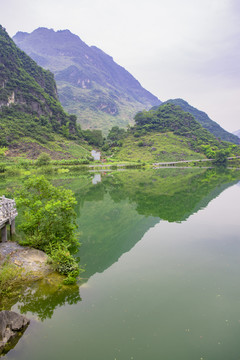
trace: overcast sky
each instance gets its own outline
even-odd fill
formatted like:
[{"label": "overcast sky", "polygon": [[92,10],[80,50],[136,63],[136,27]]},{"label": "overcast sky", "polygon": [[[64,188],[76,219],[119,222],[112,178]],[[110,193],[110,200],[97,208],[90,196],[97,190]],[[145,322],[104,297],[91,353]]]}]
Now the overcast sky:
[{"label": "overcast sky", "polygon": [[64,0],[0,0],[0,22],[12,37],[18,31],[30,32],[41,26],[60,30],[67,29],[76,34],[89,45],[95,45],[113,57],[116,62],[127,69],[145,88],[164,101],[171,98],[183,98],[195,107],[208,113],[211,119],[217,122],[228,131],[234,131],[240,129],[240,0]]}]

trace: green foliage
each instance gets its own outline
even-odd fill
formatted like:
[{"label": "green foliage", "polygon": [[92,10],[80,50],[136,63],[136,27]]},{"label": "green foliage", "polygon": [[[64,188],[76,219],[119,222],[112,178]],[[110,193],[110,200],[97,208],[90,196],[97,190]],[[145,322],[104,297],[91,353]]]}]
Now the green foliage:
[{"label": "green foliage", "polygon": [[178,136],[170,132],[164,133],[152,132],[148,132],[146,135],[136,138],[130,133],[124,140],[123,146],[119,148],[115,148],[114,158],[119,161],[136,161],[141,160],[141,162],[151,163],[172,161],[191,160],[204,158],[204,155],[200,153],[197,153],[190,148],[188,144],[189,140],[182,136]]},{"label": "green foliage", "polygon": [[196,120],[207,130],[212,133],[215,137],[219,138],[224,141],[228,141],[237,144],[239,144],[240,142],[237,136],[230,133],[225,130],[218,124],[209,118],[207,114],[204,112],[197,109],[190,105],[185,101],[181,99],[171,99],[173,100],[169,100],[162,104],[163,105],[166,103],[174,104],[175,105],[180,106],[182,110],[189,113],[193,115]]},{"label": "green foliage", "polygon": [[107,143],[106,143],[102,146],[102,150],[106,152],[110,149],[110,145]]},{"label": "green foliage", "polygon": [[[134,136],[137,137],[142,136],[142,131],[148,132],[158,132],[162,133],[171,132],[176,135],[181,136],[187,139],[189,148],[197,152],[204,152],[209,157],[215,154],[213,149],[227,148],[232,145],[229,143],[221,141],[213,136],[210,132],[202,127],[198,121],[189,113],[183,111],[180,106],[168,103],[160,106],[156,109],[155,108],[149,111],[143,111],[136,114],[135,119],[136,124],[131,130]],[[240,149],[237,145],[236,149],[237,153]]]},{"label": "green foliage", "polygon": [[13,41],[8,35],[2,26],[0,26],[0,84],[4,84],[0,89],[0,99],[1,103],[0,114],[0,123],[1,127],[0,142],[0,146],[6,146],[14,141],[24,136],[28,136],[42,143],[46,143],[51,138],[53,132],[61,134],[67,138],[72,139],[77,139],[82,137],[77,128],[75,115],[67,115],[64,111],[57,97],[56,85],[54,80],[54,76],[50,72],[39,67],[33,60],[17,47]]},{"label": "green foliage", "polygon": [[217,149],[215,149],[209,145],[201,145],[201,148],[204,153],[207,157],[209,159],[213,159],[215,155],[215,150]]},{"label": "green foliage", "polygon": [[67,246],[64,242],[62,245],[58,244],[54,246],[50,246],[50,256],[52,260],[53,265],[56,271],[57,271],[61,274],[69,276],[75,278],[79,275],[79,267],[77,263],[75,258],[71,255]]},{"label": "green foliage", "polygon": [[218,159],[217,163],[218,162],[221,162],[221,158],[226,157],[226,158],[232,156],[236,155],[240,155],[240,147],[236,145],[230,144],[232,143],[226,143],[226,142],[222,145],[225,147],[219,150],[219,146],[203,145],[201,145],[202,150],[207,157],[207,158],[212,159]]},{"label": "green foliage", "polygon": [[[78,274],[75,270],[78,266],[75,259],[69,254],[76,251],[79,244],[75,234],[76,225],[75,222],[76,215],[74,208],[76,201],[71,190],[68,190],[61,187],[56,188],[52,185],[42,176],[38,177],[33,177],[25,181],[21,189],[17,191],[16,205],[23,211],[23,217],[21,225],[19,225],[19,229],[23,231],[26,237],[24,244],[44,251],[55,260],[58,258],[60,263],[57,267],[58,271],[65,274],[69,273],[76,278]],[[61,252],[62,256],[58,257]],[[67,256],[69,258],[67,263]]]},{"label": "green foliage", "polygon": [[99,147],[103,145],[103,140],[102,131],[100,130],[91,130],[87,129],[89,130],[82,130],[82,133],[85,140],[89,142],[88,143]]},{"label": "green foliage", "polygon": [[6,170],[6,164],[4,163],[0,163],[0,173],[4,173]]},{"label": "green foliage", "polygon": [[16,292],[17,288],[20,284],[22,280],[22,274],[23,270],[19,268],[19,267],[12,263],[7,259],[0,268],[0,298],[13,293],[14,292]]},{"label": "green foliage", "polygon": [[41,153],[38,158],[36,162],[36,165],[40,167],[43,166],[49,165],[51,160],[50,155],[46,153]]},{"label": "green foliage", "polygon": [[90,158],[73,159],[68,159],[56,160],[52,160],[51,163],[52,165],[63,166],[71,166],[78,165],[89,164],[91,158],[89,157]]},{"label": "green foliage", "polygon": [[19,168],[15,165],[10,165],[12,166],[6,166],[5,170],[4,171],[5,175],[8,177],[10,177],[19,176],[21,172]]},{"label": "green foliage", "polygon": [[119,126],[113,126],[109,131],[107,138],[108,144],[111,146],[122,146],[122,141],[125,137],[126,135],[126,131],[122,128],[117,127]]},{"label": "green foliage", "polygon": [[1,148],[0,146],[0,156],[5,156],[6,150],[7,152],[7,147],[3,147]]},{"label": "green foliage", "polygon": [[227,150],[222,149],[215,152],[214,160],[214,164],[218,166],[226,166],[228,161],[229,151]]},{"label": "green foliage", "polygon": [[28,159],[19,158],[17,162],[17,167],[20,168],[27,170],[29,170],[33,165],[33,161]]}]

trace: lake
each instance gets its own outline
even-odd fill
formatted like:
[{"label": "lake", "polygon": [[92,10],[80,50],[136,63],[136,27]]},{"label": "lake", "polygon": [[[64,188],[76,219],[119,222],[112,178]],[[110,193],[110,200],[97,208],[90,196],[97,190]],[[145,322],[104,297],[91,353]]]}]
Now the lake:
[{"label": "lake", "polygon": [[76,208],[81,246],[79,250],[80,262],[85,269],[79,286],[57,288],[49,281],[36,284],[13,306],[13,310],[24,313],[31,319],[31,324],[16,346],[2,359],[33,360],[54,359],[109,360],[176,360],[234,360],[240,359],[240,220],[240,172],[228,170],[222,172],[212,169],[191,169],[178,169],[138,170],[88,174],[72,178],[54,179],[56,185],[61,184],[74,190],[78,203]]}]

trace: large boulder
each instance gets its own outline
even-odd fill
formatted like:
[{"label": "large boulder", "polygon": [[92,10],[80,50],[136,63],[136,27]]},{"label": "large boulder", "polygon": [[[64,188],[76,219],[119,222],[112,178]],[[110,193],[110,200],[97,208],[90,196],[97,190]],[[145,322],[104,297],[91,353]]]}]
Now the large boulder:
[{"label": "large boulder", "polygon": [[5,311],[0,311],[0,355],[5,349],[6,345],[9,345],[9,342],[13,341],[16,337],[22,336],[20,332],[24,331],[30,322],[31,321],[24,316],[23,316],[11,311],[7,311],[3,310]]}]

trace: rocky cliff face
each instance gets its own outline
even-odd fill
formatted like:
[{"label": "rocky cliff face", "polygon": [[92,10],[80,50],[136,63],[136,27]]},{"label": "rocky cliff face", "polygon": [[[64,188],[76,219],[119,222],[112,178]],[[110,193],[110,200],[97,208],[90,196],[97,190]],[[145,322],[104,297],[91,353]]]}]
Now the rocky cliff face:
[{"label": "rocky cliff face", "polygon": [[106,129],[114,125],[126,126],[129,122],[133,122],[133,117],[137,111],[150,108],[155,105],[160,105],[160,100],[142,87],[140,83],[125,69],[114,62],[113,58],[94,46],[90,47],[86,44],[77,36],[66,30],[54,32],[52,29],[40,28],[29,34],[28,33],[18,32],[13,38],[16,44],[37,62],[41,66],[54,72],[57,83],[60,101],[65,108],[71,113],[76,114],[83,127],[98,128]]},{"label": "rocky cliff face", "polygon": [[39,140],[39,135],[44,136],[52,132],[63,133],[67,130],[72,134],[76,134],[76,118],[65,113],[58,99],[56,85],[53,74],[49,70],[45,70],[39,66],[25,53],[17,47],[4,28],[0,24],[0,131],[0,146],[8,146],[14,140],[20,137],[26,136],[34,137]]},{"label": "rocky cliff face", "polygon": [[26,109],[26,107],[40,115],[52,113],[51,102],[57,101],[57,92],[53,74],[39,67],[33,60],[17,47],[2,27],[0,27],[0,106],[21,105]]}]

